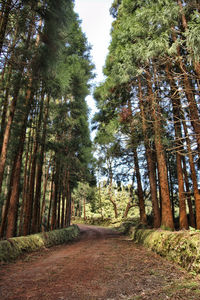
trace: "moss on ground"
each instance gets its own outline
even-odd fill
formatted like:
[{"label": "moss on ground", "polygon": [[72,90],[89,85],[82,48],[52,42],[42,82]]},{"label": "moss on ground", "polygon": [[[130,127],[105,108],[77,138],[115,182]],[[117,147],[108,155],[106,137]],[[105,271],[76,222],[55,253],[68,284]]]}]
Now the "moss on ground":
[{"label": "moss on ground", "polygon": [[169,286],[164,288],[163,291],[170,299],[175,299],[172,297],[174,297],[181,292],[184,294],[185,299],[200,299],[200,295],[199,282],[198,282],[193,279],[188,280],[190,281],[184,281],[180,283],[179,280],[178,280]]},{"label": "moss on ground", "polygon": [[17,259],[21,255],[25,253],[32,252],[40,249],[43,247],[49,247],[65,243],[74,239],[78,236],[80,231],[77,225],[72,225],[70,227],[42,233],[35,234],[31,235],[12,238],[5,240],[0,241],[0,262],[9,262]]},{"label": "moss on ground", "polygon": [[177,263],[188,271],[198,274],[200,273],[200,233],[193,231],[183,231],[175,232],[165,231],[160,229],[156,230],[152,229],[139,229],[130,225],[128,232],[135,242],[142,244],[147,247],[153,251],[166,258]]}]

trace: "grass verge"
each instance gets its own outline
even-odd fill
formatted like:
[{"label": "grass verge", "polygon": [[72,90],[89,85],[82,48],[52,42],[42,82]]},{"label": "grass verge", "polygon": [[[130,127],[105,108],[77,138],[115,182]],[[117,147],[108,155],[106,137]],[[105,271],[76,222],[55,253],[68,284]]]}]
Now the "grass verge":
[{"label": "grass verge", "polygon": [[138,229],[137,227],[129,226],[129,229],[127,231],[129,235],[134,241],[143,245],[149,249],[166,258],[176,263],[190,272],[194,274],[200,274],[200,233],[196,231],[182,231],[174,232],[158,229],[159,230],[149,229]]},{"label": "grass verge", "polygon": [[35,234],[31,235],[12,238],[5,240],[0,241],[0,262],[10,262],[16,260],[20,256],[25,253],[36,251],[44,247],[48,248],[55,245],[63,244],[74,239],[78,236],[80,231],[77,225],[73,225],[67,228],[55,230],[47,232]]}]

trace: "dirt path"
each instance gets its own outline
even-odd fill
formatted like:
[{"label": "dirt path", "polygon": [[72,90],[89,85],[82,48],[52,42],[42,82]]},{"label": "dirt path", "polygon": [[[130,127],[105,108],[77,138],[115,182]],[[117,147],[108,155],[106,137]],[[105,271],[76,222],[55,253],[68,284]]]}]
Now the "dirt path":
[{"label": "dirt path", "polygon": [[70,300],[74,299],[79,300],[87,300],[104,299],[108,300],[123,299],[146,299],[153,300],[176,299],[200,299],[200,281],[166,260],[140,246],[136,245],[126,237],[120,235],[111,230],[98,227],[81,225],[81,238],[77,241],[66,245],[58,246],[29,255],[15,263],[0,266],[0,300],[23,300],[27,299],[36,300]]}]

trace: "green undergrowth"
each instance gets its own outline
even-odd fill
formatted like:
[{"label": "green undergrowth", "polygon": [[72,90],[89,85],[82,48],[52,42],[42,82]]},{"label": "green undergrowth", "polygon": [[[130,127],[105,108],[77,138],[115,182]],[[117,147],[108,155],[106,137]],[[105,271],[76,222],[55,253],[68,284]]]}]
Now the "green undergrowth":
[{"label": "green undergrowth", "polygon": [[107,219],[102,220],[102,218],[88,218],[84,220],[83,218],[79,218],[77,217],[71,221],[73,221],[73,223],[78,224],[83,224],[90,225],[101,226],[108,227],[110,226],[111,220]]},{"label": "green undergrowth", "polygon": [[195,230],[191,231],[178,231],[174,232],[160,229],[142,229],[128,224],[126,230],[129,235],[135,242],[143,245],[149,249],[166,258],[176,263],[190,272],[194,274],[200,274],[200,232]]},{"label": "green undergrowth", "polygon": [[76,217],[73,221],[73,223],[80,224],[92,225],[99,226],[107,227],[112,228],[117,228],[120,232],[125,233],[127,229],[131,226],[129,225],[133,225],[135,226],[139,224],[139,219],[137,218],[133,219],[131,218],[123,219],[121,218],[117,219],[113,219],[105,218],[107,219],[97,218],[88,218],[85,220],[82,218],[78,218]]},{"label": "green undergrowth", "polygon": [[20,256],[25,253],[36,251],[44,247],[48,248],[55,245],[63,244],[76,238],[79,234],[79,229],[77,225],[72,225],[70,227],[42,233],[35,234],[31,235],[12,238],[5,240],[0,241],[0,262],[10,262],[16,260]]}]

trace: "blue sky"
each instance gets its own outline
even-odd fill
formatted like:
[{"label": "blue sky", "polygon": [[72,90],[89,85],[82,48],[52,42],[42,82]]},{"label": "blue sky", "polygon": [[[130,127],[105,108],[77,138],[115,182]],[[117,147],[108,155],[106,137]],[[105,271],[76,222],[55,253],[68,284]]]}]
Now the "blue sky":
[{"label": "blue sky", "polygon": [[[105,63],[106,56],[108,52],[108,48],[110,41],[110,34],[111,24],[113,20],[109,13],[109,10],[113,1],[114,0],[75,0],[75,10],[79,15],[82,22],[81,26],[83,31],[86,35],[89,43],[92,47],[91,54],[92,60],[96,67],[95,73],[97,75],[93,82],[95,85],[103,80],[103,76],[102,69]],[[91,110],[91,115],[96,111],[94,101],[91,95],[87,97],[87,102]]]}]

